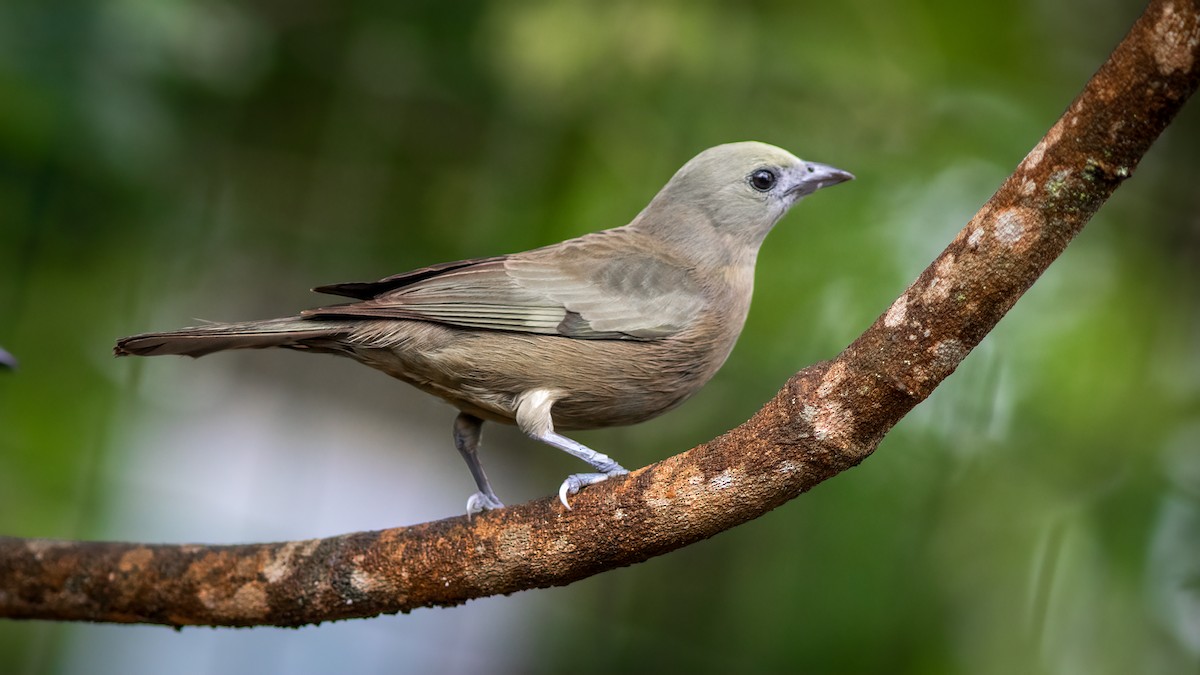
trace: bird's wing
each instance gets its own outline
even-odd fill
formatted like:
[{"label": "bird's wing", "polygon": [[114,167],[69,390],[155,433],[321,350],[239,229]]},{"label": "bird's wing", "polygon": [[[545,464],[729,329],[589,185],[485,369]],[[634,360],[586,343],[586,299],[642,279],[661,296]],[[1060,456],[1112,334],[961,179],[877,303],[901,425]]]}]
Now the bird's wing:
[{"label": "bird's wing", "polygon": [[423,280],[460,269],[501,260],[503,256],[499,257],[471,259],[434,265],[387,277],[378,281],[366,282],[353,282],[333,284],[317,287],[311,290],[316,292],[353,298],[361,300],[369,300],[389,291],[411,285]]},{"label": "bird's wing", "polygon": [[[704,299],[689,268],[656,253],[616,229],[524,253],[436,266],[375,282],[374,287],[387,290],[362,302],[308,310],[305,316],[345,316],[416,319],[472,328],[514,331],[592,339],[656,339],[670,336],[687,326],[703,309]],[[356,298],[373,284],[344,284],[326,288]]]},{"label": "bird's wing", "polygon": [[681,330],[696,319],[706,304],[693,269],[681,261],[665,254],[631,230],[621,228],[592,234],[505,260],[506,271],[523,288],[550,298],[568,312],[565,325],[575,337],[591,337],[591,333],[607,334],[616,333],[636,338],[651,339],[669,336]]}]

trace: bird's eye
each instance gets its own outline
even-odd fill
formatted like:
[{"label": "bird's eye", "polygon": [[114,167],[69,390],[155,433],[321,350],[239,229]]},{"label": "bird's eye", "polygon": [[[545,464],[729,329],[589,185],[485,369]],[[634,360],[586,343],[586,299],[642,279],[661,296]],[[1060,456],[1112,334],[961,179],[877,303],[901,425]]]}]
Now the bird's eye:
[{"label": "bird's eye", "polygon": [[761,192],[766,192],[774,186],[777,180],[776,174],[772,171],[765,169],[760,169],[755,171],[748,177],[748,181],[753,188]]}]

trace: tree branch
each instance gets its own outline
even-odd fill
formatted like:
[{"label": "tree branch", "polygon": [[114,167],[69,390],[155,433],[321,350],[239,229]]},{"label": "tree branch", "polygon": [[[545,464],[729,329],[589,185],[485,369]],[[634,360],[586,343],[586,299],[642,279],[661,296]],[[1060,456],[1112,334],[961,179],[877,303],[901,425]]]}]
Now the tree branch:
[{"label": "tree branch", "polygon": [[0,539],[0,617],[240,626],[269,624],[287,626],[462,603],[469,599],[570,582],[680,548],[761,515],[868,457],[891,427],[948,376],[1050,264],[1133,169],[1200,82],[1200,0],[1155,0],[1076,100],[948,247],[868,330],[835,359],[801,370],[748,422],[704,445],[582,492],[566,512],[553,497],[481,515],[471,522],[461,517],[407,527],[307,541],[229,546],[171,545]]}]

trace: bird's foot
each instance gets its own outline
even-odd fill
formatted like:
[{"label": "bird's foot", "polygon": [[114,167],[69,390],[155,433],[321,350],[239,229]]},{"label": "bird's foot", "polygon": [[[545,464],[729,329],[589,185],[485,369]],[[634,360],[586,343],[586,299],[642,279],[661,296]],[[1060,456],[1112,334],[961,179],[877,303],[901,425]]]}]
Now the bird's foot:
[{"label": "bird's foot", "polygon": [[570,511],[571,507],[568,502],[568,497],[577,494],[583,487],[601,482],[611,477],[625,475],[629,473],[626,469],[614,463],[612,468],[603,473],[581,473],[568,476],[559,488],[559,498],[563,505]]},{"label": "bird's foot", "polygon": [[469,520],[475,515],[487,510],[494,510],[504,508],[504,504],[493,494],[489,494],[482,492],[476,492],[469,497],[467,501],[467,510],[466,514]]}]

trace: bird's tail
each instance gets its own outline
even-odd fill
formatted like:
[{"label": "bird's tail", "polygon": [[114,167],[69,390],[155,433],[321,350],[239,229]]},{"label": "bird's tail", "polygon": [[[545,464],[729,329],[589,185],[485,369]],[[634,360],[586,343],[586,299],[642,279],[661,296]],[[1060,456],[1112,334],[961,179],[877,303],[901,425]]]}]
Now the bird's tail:
[{"label": "bird's tail", "polygon": [[345,324],[293,317],[234,323],[217,323],[157,333],[146,333],[119,339],[113,353],[118,356],[134,355],[145,356],[170,354],[197,357],[219,351],[234,349],[254,349],[274,347],[302,347],[304,341],[334,336],[345,331]]}]

